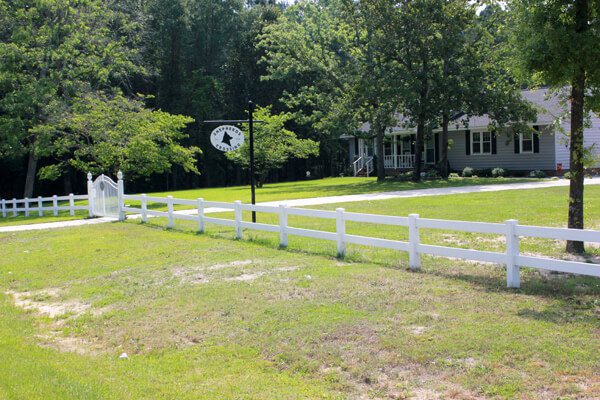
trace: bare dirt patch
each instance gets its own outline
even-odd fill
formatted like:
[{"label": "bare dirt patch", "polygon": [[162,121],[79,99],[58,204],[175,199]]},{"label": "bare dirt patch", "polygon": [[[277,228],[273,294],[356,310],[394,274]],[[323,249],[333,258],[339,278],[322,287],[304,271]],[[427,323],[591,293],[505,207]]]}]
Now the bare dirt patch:
[{"label": "bare dirt patch", "polygon": [[70,336],[64,336],[60,330],[66,321],[79,317],[85,313],[89,312],[94,316],[99,316],[108,310],[108,308],[93,309],[90,304],[75,299],[65,300],[60,300],[61,289],[52,288],[35,291],[25,291],[23,292],[11,291],[4,292],[13,298],[15,306],[25,310],[31,311],[38,315],[49,317],[53,321],[48,325],[40,324],[40,327],[47,332],[37,335],[38,343],[41,347],[52,348],[62,352],[71,352],[79,354],[95,354],[99,353],[101,349],[99,345],[87,339]]},{"label": "bare dirt patch", "polygon": [[204,266],[188,268],[182,267],[175,267],[171,270],[173,276],[180,279],[182,283],[203,284],[216,281],[231,281],[246,282],[255,280],[265,275],[281,272],[290,272],[299,269],[295,266],[287,266],[274,268],[267,270],[262,270],[251,272],[244,272],[237,274],[234,272],[226,277],[217,276],[214,272],[229,268],[234,268],[247,266],[255,263],[255,261],[249,260],[239,260],[233,262]]},{"label": "bare dirt patch", "polygon": [[63,352],[68,352],[83,355],[94,355],[99,354],[102,350],[100,345],[90,340],[83,338],[68,336],[63,336],[60,331],[51,331],[50,333],[43,335],[37,335],[40,347],[51,348]]},{"label": "bare dirt patch", "polygon": [[207,270],[218,270],[226,268],[245,266],[250,265],[254,262],[251,260],[240,260],[231,262],[227,263],[217,264],[204,268]]},{"label": "bare dirt patch", "polygon": [[257,271],[253,273],[244,273],[238,276],[230,277],[223,279],[226,281],[252,281],[257,279],[265,275],[272,274],[279,272],[289,272],[294,271],[298,269],[298,267],[278,267],[280,268],[275,268],[265,271]]},{"label": "bare dirt patch", "polygon": [[[380,341],[380,330],[385,328],[363,324],[352,326],[344,326],[336,332],[322,336],[324,342],[336,349],[342,362],[343,367],[332,365],[323,365],[320,370],[320,374],[327,375],[334,374],[340,376],[353,394],[350,398],[357,399],[416,399],[420,400],[445,399],[470,399],[477,400],[481,397],[454,383],[451,373],[432,364],[431,368],[425,365],[400,363],[396,352],[387,349]],[[472,359],[453,360],[453,364],[459,364],[463,367],[469,368],[476,365],[476,360]],[[426,328],[418,326],[409,326],[412,334],[421,334]]]},{"label": "bare dirt patch", "polygon": [[172,272],[173,276],[180,279],[182,283],[201,284],[209,283],[213,277],[208,275],[212,272],[228,268],[242,267],[243,266],[251,265],[254,262],[251,260],[238,260],[227,263],[216,264],[208,266],[186,267],[173,267]]},{"label": "bare dirt patch", "polygon": [[53,319],[67,314],[71,317],[76,317],[81,315],[90,309],[92,305],[76,300],[58,301],[60,289],[45,289],[33,292],[25,291],[26,292],[7,291],[6,294],[12,296],[16,306],[25,310],[31,310],[39,314],[47,316]]},{"label": "bare dirt patch", "polygon": [[183,268],[175,267],[172,271],[173,276],[179,278],[182,283],[204,284],[210,282],[209,278],[205,274],[197,272],[196,271]]}]

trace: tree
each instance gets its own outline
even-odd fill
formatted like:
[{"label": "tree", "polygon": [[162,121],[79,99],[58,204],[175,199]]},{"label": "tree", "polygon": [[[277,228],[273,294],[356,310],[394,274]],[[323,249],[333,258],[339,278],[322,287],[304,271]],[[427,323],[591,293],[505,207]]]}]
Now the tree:
[{"label": "tree", "polygon": [[83,93],[119,86],[129,88],[129,78],[134,74],[143,72],[137,61],[137,52],[133,46],[137,41],[129,35],[131,28],[119,12],[107,6],[101,0],[11,1],[0,0],[0,20],[9,22],[1,29],[0,53],[0,127],[10,130],[1,147],[10,146],[10,156],[28,155],[28,163],[24,193],[25,197],[32,197],[38,161],[40,157],[49,155],[47,143],[52,139],[46,135],[48,131],[40,127],[51,121],[56,120],[70,108],[76,98]]},{"label": "tree", "polygon": [[397,123],[396,115],[400,102],[400,97],[397,87],[394,83],[394,78],[397,74],[396,64],[390,59],[386,57],[386,50],[389,45],[389,38],[376,20],[382,10],[377,5],[367,1],[358,2],[346,1],[343,15],[353,29],[351,53],[356,61],[356,68],[354,81],[350,86],[350,91],[346,93],[350,107],[354,107],[361,119],[370,123],[370,128],[376,139],[377,180],[382,181],[385,177],[384,148],[385,132]]},{"label": "tree", "polygon": [[[255,169],[258,187],[262,186],[266,179],[269,172],[282,167],[291,157],[298,158],[306,158],[319,155],[319,143],[309,139],[298,139],[295,133],[285,128],[285,124],[293,117],[290,113],[271,114],[271,107],[257,107],[254,118],[265,122],[255,124],[254,132],[255,144]],[[244,144],[237,150],[226,153],[227,158],[245,169],[249,169],[249,147],[247,139]],[[245,136],[248,137],[248,131]]]},{"label": "tree", "polygon": [[[514,9],[512,44],[514,49],[514,56],[518,66],[524,72],[532,75],[537,82],[547,84],[557,89],[570,86],[570,177],[568,228],[584,229],[584,169],[585,153],[583,137],[585,117],[591,111],[600,112],[600,0],[551,0],[547,1],[535,0],[516,0],[510,4]],[[584,243],[579,241],[568,241],[566,248],[569,253],[584,253]]]},{"label": "tree", "polygon": [[402,114],[416,125],[415,156],[413,172],[413,181],[419,181],[422,168],[422,155],[426,133],[431,131],[439,114],[439,109],[434,93],[432,82],[436,82],[436,74],[441,63],[441,41],[444,40],[442,29],[444,20],[442,0],[402,0],[397,4],[387,3],[387,9],[381,21],[391,44],[388,57],[394,59],[401,68],[396,82],[402,101]]},{"label": "tree", "polygon": [[195,156],[201,152],[197,147],[183,147],[180,142],[188,136],[181,132],[194,119],[180,115],[172,115],[163,111],[146,109],[142,101],[129,99],[119,94],[111,96],[100,93],[77,99],[69,112],[53,124],[39,125],[35,128],[43,130],[46,135],[54,138],[51,144],[51,150],[58,161],[40,169],[40,176],[45,179],[56,179],[68,166],[83,172],[103,173],[109,171],[114,174],[121,169],[129,179],[145,177],[170,171],[173,165],[179,165],[187,172],[198,173]]},{"label": "tree", "polygon": [[362,122],[369,122],[371,134],[377,137],[378,181],[385,178],[383,159],[383,142],[385,131],[394,124],[394,118],[398,97],[391,84],[391,65],[387,64],[381,53],[382,32],[370,20],[370,15],[376,11],[362,4],[344,0],[300,2],[289,8],[277,23],[266,28],[260,45],[267,50],[264,59],[268,64],[266,79],[288,80],[293,79],[299,82],[297,91],[287,94],[284,101],[290,109],[295,110],[299,119],[312,125],[316,131],[326,132],[328,138],[336,138],[343,134],[355,134]]},{"label": "tree", "polygon": [[442,8],[441,28],[442,40],[438,42],[440,60],[435,78],[432,83],[434,95],[441,113],[440,158],[438,165],[441,176],[447,177],[449,173],[448,154],[448,127],[453,115],[464,113],[473,116],[488,114],[492,122],[490,129],[496,132],[505,127],[511,128],[508,132],[516,130],[531,129],[525,123],[535,121],[535,108],[522,97],[518,83],[509,71],[505,46],[506,39],[499,18],[505,12],[500,8],[488,6],[478,18],[476,14],[475,4],[464,0],[450,0],[439,3]]}]

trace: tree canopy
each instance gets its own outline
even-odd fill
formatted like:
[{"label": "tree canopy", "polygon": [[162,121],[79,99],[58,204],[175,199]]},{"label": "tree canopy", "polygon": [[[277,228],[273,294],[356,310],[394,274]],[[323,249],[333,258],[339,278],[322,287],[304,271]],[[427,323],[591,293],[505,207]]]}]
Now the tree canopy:
[{"label": "tree canopy", "polygon": [[[286,128],[286,124],[293,116],[289,113],[271,114],[271,107],[258,107],[254,114],[256,119],[264,122],[255,124],[254,131],[255,145],[254,150],[255,168],[258,179],[258,187],[262,186],[269,172],[282,167],[290,158],[305,158],[318,155],[319,151],[319,143],[309,139],[299,139],[295,133]],[[250,161],[249,142],[247,138],[242,146],[237,150],[226,153],[227,158],[245,169],[249,169]],[[246,139],[249,134],[248,127],[244,127]]]},{"label": "tree canopy", "polygon": [[71,112],[67,113],[52,126],[47,126],[48,134],[54,136],[51,150],[57,157],[57,162],[43,167],[39,174],[46,179],[56,178],[65,167],[71,167],[84,173],[89,172],[97,174],[109,172],[115,174],[120,170],[132,179],[149,176],[170,171],[173,165],[180,165],[187,172],[199,173],[195,160],[199,150],[196,146],[184,147],[179,143],[188,136],[181,131],[194,119],[181,115],[174,115],[158,110],[151,110],[145,107],[143,101],[126,98],[120,94],[110,96],[100,93],[78,98],[71,108]]},{"label": "tree canopy", "polygon": [[[600,113],[600,0],[577,0],[573,1],[559,0],[544,1],[538,0],[516,0],[510,3],[514,10],[511,22],[514,27],[512,31],[513,59],[518,69],[539,84],[547,84],[558,90],[570,87],[569,99],[570,103],[570,129],[569,134],[571,182],[570,187],[568,224],[570,228],[583,228],[584,218],[583,202],[584,192],[584,169],[586,157],[583,136],[586,115],[591,110]],[[583,243],[570,241],[567,245],[567,250],[576,253],[584,252]]]}]

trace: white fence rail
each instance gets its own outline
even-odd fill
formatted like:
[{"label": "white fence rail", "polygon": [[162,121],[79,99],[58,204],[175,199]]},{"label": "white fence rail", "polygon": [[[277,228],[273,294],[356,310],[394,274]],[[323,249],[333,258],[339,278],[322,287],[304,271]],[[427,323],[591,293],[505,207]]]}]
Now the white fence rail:
[{"label": "white fence rail", "polygon": [[[238,201],[231,203],[206,201],[201,198],[194,200],[176,199],[171,196],[164,198],[143,195],[123,195],[123,201],[141,201],[141,207],[137,208],[123,205],[123,211],[142,215],[143,222],[147,221],[148,216],[167,217],[169,227],[173,227],[176,219],[196,221],[198,231],[204,232],[206,223],[234,227],[235,237],[240,240],[243,236],[243,229],[251,229],[279,233],[280,245],[285,248],[288,244],[288,235],[295,235],[336,242],[338,256],[343,257],[346,252],[346,244],[350,243],[408,252],[410,269],[417,270],[420,266],[420,255],[424,254],[501,264],[507,267],[507,287],[520,287],[520,267],[528,267],[600,277],[600,264],[594,264],[540,257],[519,255],[519,240],[521,236],[565,240],[578,240],[586,242],[600,242],[600,231],[518,225],[517,220],[509,220],[504,223],[487,223],[420,218],[416,213],[405,217],[346,212],[342,207],[333,211],[293,208],[284,205],[274,206],[243,204]],[[420,229],[435,229],[503,235],[506,239],[506,250],[502,252],[485,251],[424,244],[420,240]],[[408,241],[402,241],[346,234],[346,221],[391,225],[408,227]],[[322,231],[288,226],[288,219],[290,215],[336,220],[336,232]],[[251,211],[278,214],[280,222],[276,225],[242,221],[242,211]],[[234,219],[206,217],[204,211],[208,207],[234,211]],[[174,204],[191,206],[199,211],[196,215],[176,213],[173,208]],[[148,210],[148,202],[167,204],[167,211]]]},{"label": "white fence rail", "polygon": [[[58,196],[16,199],[17,198],[0,200],[0,206],[2,217],[15,216],[22,212],[27,217],[37,213],[38,216],[44,216],[46,211],[54,216],[58,215],[59,211],[68,211],[71,216],[75,216],[75,211],[80,210],[89,210],[89,205],[75,205],[75,201],[88,200],[88,195],[76,195],[70,194],[66,196]],[[65,206],[64,202],[68,202]]]}]

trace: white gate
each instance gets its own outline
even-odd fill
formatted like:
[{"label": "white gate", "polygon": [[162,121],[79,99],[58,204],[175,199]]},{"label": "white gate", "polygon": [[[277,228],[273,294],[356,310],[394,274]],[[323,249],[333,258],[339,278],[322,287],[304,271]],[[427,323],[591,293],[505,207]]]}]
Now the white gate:
[{"label": "white gate", "polygon": [[94,216],[114,217],[117,218],[120,216],[120,210],[119,203],[120,197],[118,184],[108,177],[100,174],[92,184],[92,211]]}]

